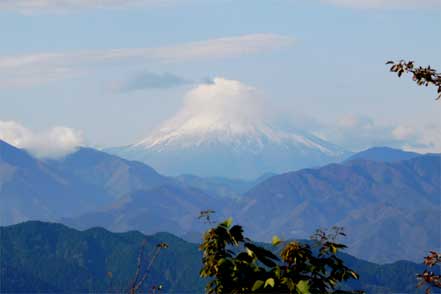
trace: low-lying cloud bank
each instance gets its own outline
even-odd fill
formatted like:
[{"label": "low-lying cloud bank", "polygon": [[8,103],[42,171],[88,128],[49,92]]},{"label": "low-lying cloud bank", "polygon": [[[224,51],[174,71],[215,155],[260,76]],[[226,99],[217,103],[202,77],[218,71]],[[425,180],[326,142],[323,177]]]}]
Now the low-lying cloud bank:
[{"label": "low-lying cloud bank", "polygon": [[365,116],[359,116],[350,114],[339,118],[335,124],[328,124],[324,125],[316,122],[315,128],[312,132],[322,138],[344,147],[350,150],[357,151],[376,146],[386,146],[424,153],[437,152],[441,152],[441,127],[436,124],[431,124],[423,126],[413,126],[402,124],[390,125],[392,124],[382,124],[375,121],[375,119]]},{"label": "low-lying cloud bank", "polygon": [[0,139],[12,145],[26,150],[35,156],[41,158],[58,158],[68,154],[76,150],[83,142],[83,138],[81,132],[64,126],[58,126],[42,131],[35,131],[27,128],[15,121],[0,121]]}]

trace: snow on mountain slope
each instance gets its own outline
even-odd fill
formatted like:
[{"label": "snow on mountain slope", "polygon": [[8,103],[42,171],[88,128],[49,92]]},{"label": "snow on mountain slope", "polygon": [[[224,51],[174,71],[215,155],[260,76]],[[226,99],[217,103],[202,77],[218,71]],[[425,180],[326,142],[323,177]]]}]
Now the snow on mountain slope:
[{"label": "snow on mountain slope", "polygon": [[200,85],[187,94],[183,108],[172,118],[164,123],[158,130],[148,137],[135,144],[123,147],[109,149],[108,151],[127,158],[144,161],[165,174],[176,175],[184,173],[190,173],[202,176],[218,176],[244,178],[250,178],[257,177],[267,172],[279,173],[306,167],[316,166],[341,159],[345,153],[342,149],[305,132],[285,132],[274,128],[265,122],[265,117],[259,93],[253,88],[236,81],[217,78],[210,84]]},{"label": "snow on mountain slope", "polygon": [[316,149],[331,156],[337,153],[331,145],[311,136],[308,137],[304,135],[292,133],[287,133],[275,130],[267,125],[261,124],[226,122],[219,119],[219,122],[214,122],[208,125],[198,125],[191,121],[175,129],[167,127],[162,129],[157,133],[130,147],[133,148],[161,151],[165,151],[170,148],[192,148],[203,145],[210,144],[224,144],[236,151],[248,151],[256,154],[265,148],[265,145],[271,145],[278,144],[287,148],[295,146],[302,148]]}]

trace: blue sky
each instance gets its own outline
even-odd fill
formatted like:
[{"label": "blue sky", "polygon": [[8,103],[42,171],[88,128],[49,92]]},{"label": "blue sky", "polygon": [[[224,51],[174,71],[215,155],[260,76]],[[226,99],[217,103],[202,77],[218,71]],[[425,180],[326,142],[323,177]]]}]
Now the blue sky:
[{"label": "blue sky", "polygon": [[439,29],[441,25],[441,5],[439,0],[325,0],[273,0],[269,1],[227,0],[87,0],[8,0],[0,2],[0,106],[0,137],[18,145],[51,143],[68,149],[71,144],[85,144],[104,147],[133,143],[148,135],[152,130],[180,109],[187,93],[200,84],[208,83],[215,77],[234,80],[257,89],[262,95],[272,123],[285,127],[305,130],[349,149],[356,150],[375,145],[387,145],[422,151],[441,152],[441,102],[435,102],[435,89],[417,87],[409,78],[397,79],[385,65],[385,61],[404,58],[441,69]]}]

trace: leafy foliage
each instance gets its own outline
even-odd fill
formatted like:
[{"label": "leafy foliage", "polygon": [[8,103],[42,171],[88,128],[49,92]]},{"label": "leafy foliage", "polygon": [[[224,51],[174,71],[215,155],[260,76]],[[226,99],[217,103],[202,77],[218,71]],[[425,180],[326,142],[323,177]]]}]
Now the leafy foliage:
[{"label": "leafy foliage", "polygon": [[[427,87],[432,84],[438,87],[437,93],[438,93],[436,100],[441,99],[441,73],[439,73],[434,69],[429,66],[425,68],[421,67],[422,66],[416,68],[413,61],[407,61],[402,60],[396,63],[392,61],[389,61],[385,64],[393,64],[389,71],[396,72],[400,78],[404,72],[413,73],[413,80],[416,81],[419,86],[423,85]],[[427,284],[426,294],[429,294],[433,288],[441,289],[441,274],[437,274],[430,270],[425,269],[423,273],[417,275],[418,283],[417,287],[421,287]],[[430,268],[431,268],[437,265],[441,265],[441,254],[432,250],[429,255],[424,258],[424,264]]]},{"label": "leafy foliage", "polygon": [[[244,237],[242,227],[238,225],[233,226],[231,218],[209,230],[205,233],[203,243],[199,246],[203,253],[203,267],[200,273],[201,277],[211,278],[206,287],[206,293],[296,293],[301,294],[314,293],[362,293],[362,291],[348,291],[338,290],[340,283],[352,279],[358,279],[359,275],[346,266],[340,258],[336,255],[339,250],[344,249],[345,245],[336,243],[334,237],[329,237],[325,231],[318,231],[315,237],[318,247],[318,253],[309,245],[294,241],[286,243],[278,257],[270,251],[251,242],[248,238]],[[282,244],[279,238],[273,237],[273,246],[278,246]],[[336,235],[341,235],[342,231],[338,231]]]},{"label": "leafy foliage", "polygon": [[437,91],[438,95],[436,99],[439,100],[441,97],[441,73],[438,72],[430,66],[426,67],[416,67],[413,61],[409,61],[401,60],[397,62],[392,61],[388,61],[386,64],[392,65],[390,71],[398,74],[398,77],[401,77],[403,73],[411,73],[413,76],[413,80],[420,86],[426,86],[433,85],[438,88]]},{"label": "leafy foliage", "polygon": [[[427,269],[421,274],[417,274],[417,278],[419,281],[418,287],[427,286],[426,291],[427,294],[431,293],[432,288],[436,288],[441,289],[441,273],[436,273],[429,269],[428,271]],[[424,258],[424,264],[430,268],[437,266],[441,266],[441,253],[436,252],[432,250],[429,255]]]}]

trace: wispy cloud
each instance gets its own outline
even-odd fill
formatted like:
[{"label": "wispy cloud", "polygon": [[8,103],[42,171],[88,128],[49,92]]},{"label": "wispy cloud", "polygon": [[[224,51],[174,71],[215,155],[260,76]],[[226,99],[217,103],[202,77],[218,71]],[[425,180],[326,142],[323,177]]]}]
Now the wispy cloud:
[{"label": "wispy cloud", "polygon": [[20,13],[49,12],[65,12],[86,9],[110,9],[123,8],[140,7],[163,6],[168,6],[176,4],[180,4],[192,1],[190,0],[0,0],[0,10],[16,11]]},{"label": "wispy cloud", "polygon": [[322,2],[329,3],[342,6],[358,8],[400,8],[398,9],[407,8],[420,8],[441,7],[441,0],[322,0]]},{"label": "wispy cloud", "polygon": [[188,61],[198,59],[213,59],[235,57],[250,53],[254,53],[271,50],[282,47],[292,45],[295,40],[291,37],[273,34],[250,34],[236,37],[228,37],[163,47],[149,48],[135,48],[115,49],[88,51],[65,53],[45,53],[0,57],[0,69],[14,69],[28,66],[51,65],[66,66],[81,65],[95,63],[104,63],[115,61],[134,59],[138,60],[154,60],[164,62]]},{"label": "wispy cloud", "polygon": [[0,121],[0,140],[3,140],[14,146],[28,150],[29,152],[38,157],[47,158],[55,158],[63,156],[74,151],[82,144],[83,140],[81,132],[68,127],[60,126],[54,127],[50,129],[42,131],[35,131],[27,128],[15,121]]},{"label": "wispy cloud", "polygon": [[44,53],[10,56],[0,56],[0,85],[16,85],[37,84],[42,82],[77,74],[82,69],[90,69],[98,66],[136,64],[154,62],[164,63],[185,62],[199,60],[214,60],[237,57],[260,52],[270,51],[279,48],[293,45],[295,41],[292,37],[274,34],[250,34],[240,36],[211,39],[203,41],[161,47],[94,50],[87,50],[76,52],[50,53]]},{"label": "wispy cloud", "polygon": [[[196,0],[0,0],[0,10],[14,11],[25,14],[40,13],[68,12],[89,9],[119,9],[139,7],[174,7],[178,5],[186,4],[198,1]],[[441,1],[437,0],[319,0],[324,3],[329,3],[342,6],[360,8],[414,8],[441,7]]]}]

